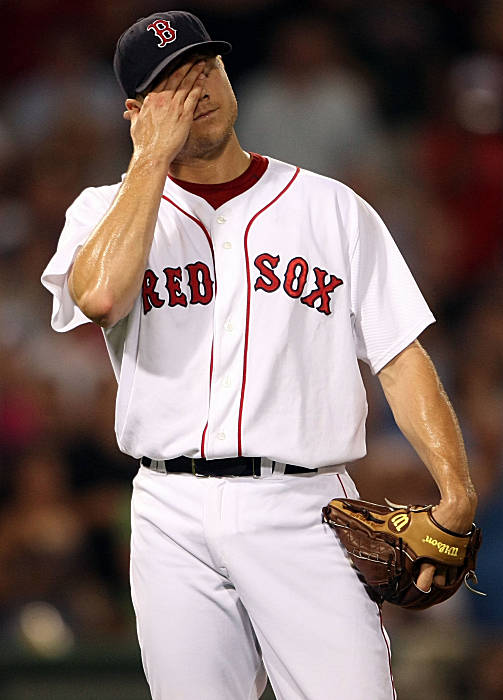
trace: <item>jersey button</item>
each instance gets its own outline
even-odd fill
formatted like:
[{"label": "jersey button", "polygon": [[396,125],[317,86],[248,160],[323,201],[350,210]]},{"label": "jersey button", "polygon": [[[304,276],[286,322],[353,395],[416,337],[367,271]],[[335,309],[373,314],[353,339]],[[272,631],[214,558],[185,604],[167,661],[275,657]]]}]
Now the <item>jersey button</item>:
[{"label": "jersey button", "polygon": [[215,436],[220,440],[225,440],[226,438],[226,434],[224,432],[220,432]]},{"label": "jersey button", "polygon": [[231,333],[234,329],[234,327],[231,321],[228,321],[224,324],[224,328],[227,332]]},{"label": "jersey button", "polygon": [[228,375],[226,375],[223,380],[223,387],[226,388],[230,388],[232,384],[232,381],[230,376]]},{"label": "jersey button", "polygon": [[227,250],[233,249],[232,248],[232,243],[229,241],[225,241],[223,244],[223,248]]},{"label": "jersey button", "polygon": [[224,216],[220,215],[217,218],[217,223],[222,224],[226,222],[226,218]]}]

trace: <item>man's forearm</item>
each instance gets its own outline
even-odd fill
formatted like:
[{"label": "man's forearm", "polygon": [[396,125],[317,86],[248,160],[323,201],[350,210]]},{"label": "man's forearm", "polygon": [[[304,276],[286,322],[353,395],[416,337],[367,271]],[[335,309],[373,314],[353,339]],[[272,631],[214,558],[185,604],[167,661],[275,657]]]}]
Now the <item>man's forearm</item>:
[{"label": "man's forearm", "polygon": [[455,531],[464,531],[470,528],[477,500],[469,472],[463,440],[456,416],[429,357],[417,340],[381,370],[379,378],[398,426],[428,468],[440,491],[443,514],[448,522],[441,523]]},{"label": "man's forearm", "polygon": [[158,211],[166,175],[166,164],[145,157],[139,158],[133,157],[126,177],[110,209],[78,253],[72,268],[69,279],[70,292],[76,303],[90,319],[104,326],[112,326],[130,311],[139,293],[149,252],[151,247]]}]

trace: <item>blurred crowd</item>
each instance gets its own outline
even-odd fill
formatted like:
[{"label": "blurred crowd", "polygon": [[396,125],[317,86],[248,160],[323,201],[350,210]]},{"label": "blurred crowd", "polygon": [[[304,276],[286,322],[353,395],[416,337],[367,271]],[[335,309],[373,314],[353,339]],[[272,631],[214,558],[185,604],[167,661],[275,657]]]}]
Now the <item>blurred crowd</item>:
[{"label": "blurred crowd", "polygon": [[[225,61],[241,107],[237,128],[243,147],[329,175],[350,185],[380,212],[405,256],[438,321],[422,338],[459,415],[480,500],[478,520],[485,533],[479,560],[479,581],[488,598],[461,593],[445,605],[422,614],[385,610],[393,640],[399,688],[405,700],[459,698],[493,700],[503,697],[503,549],[499,541],[503,525],[502,417],[503,409],[503,0],[381,0],[378,4],[359,0],[196,0],[185,5],[137,0],[112,1],[22,0],[2,3],[2,23],[7,30],[0,46],[3,81],[0,129],[0,642],[60,653],[84,640],[134,638],[134,623],[128,597],[128,502],[136,463],[116,449],[113,428],[115,384],[99,329],[89,324],[62,336],[50,330],[51,299],[38,280],[55,248],[68,206],[85,186],[115,183],[126,169],[130,154],[128,124],[122,120],[122,97],[110,67],[116,39],[135,19],[160,9],[189,9],[203,18],[213,38],[231,40],[235,49]],[[376,501],[387,497],[396,502],[432,502],[437,498],[435,485],[395,427],[376,380],[363,368],[369,394],[368,457],[350,468],[363,496]]]}]

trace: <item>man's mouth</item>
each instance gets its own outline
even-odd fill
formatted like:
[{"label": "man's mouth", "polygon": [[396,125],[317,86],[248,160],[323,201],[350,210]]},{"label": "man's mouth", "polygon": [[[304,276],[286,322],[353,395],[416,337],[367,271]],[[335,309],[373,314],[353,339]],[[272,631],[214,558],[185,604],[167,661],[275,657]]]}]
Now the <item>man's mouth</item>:
[{"label": "man's mouth", "polygon": [[217,111],[218,108],[214,108],[212,109],[211,109],[201,113],[194,117],[193,121],[201,120],[206,117],[210,116],[212,114]]}]

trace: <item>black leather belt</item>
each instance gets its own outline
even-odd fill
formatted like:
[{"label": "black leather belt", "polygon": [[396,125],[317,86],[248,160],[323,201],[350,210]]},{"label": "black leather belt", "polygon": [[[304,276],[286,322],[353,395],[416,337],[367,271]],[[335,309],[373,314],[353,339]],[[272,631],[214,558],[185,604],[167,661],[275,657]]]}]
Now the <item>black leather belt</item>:
[{"label": "black leather belt", "polygon": [[[140,462],[143,466],[168,473],[192,473],[197,476],[207,477],[212,476],[252,476],[259,477],[261,473],[261,457],[239,457],[224,459],[207,460],[203,458],[189,458],[184,455],[170,460],[153,460],[147,457],[142,457]],[[284,473],[288,474],[313,473],[318,469],[311,469],[286,463]],[[164,468],[160,469],[153,467],[153,462]],[[272,472],[274,472],[275,461],[272,461]]]}]

